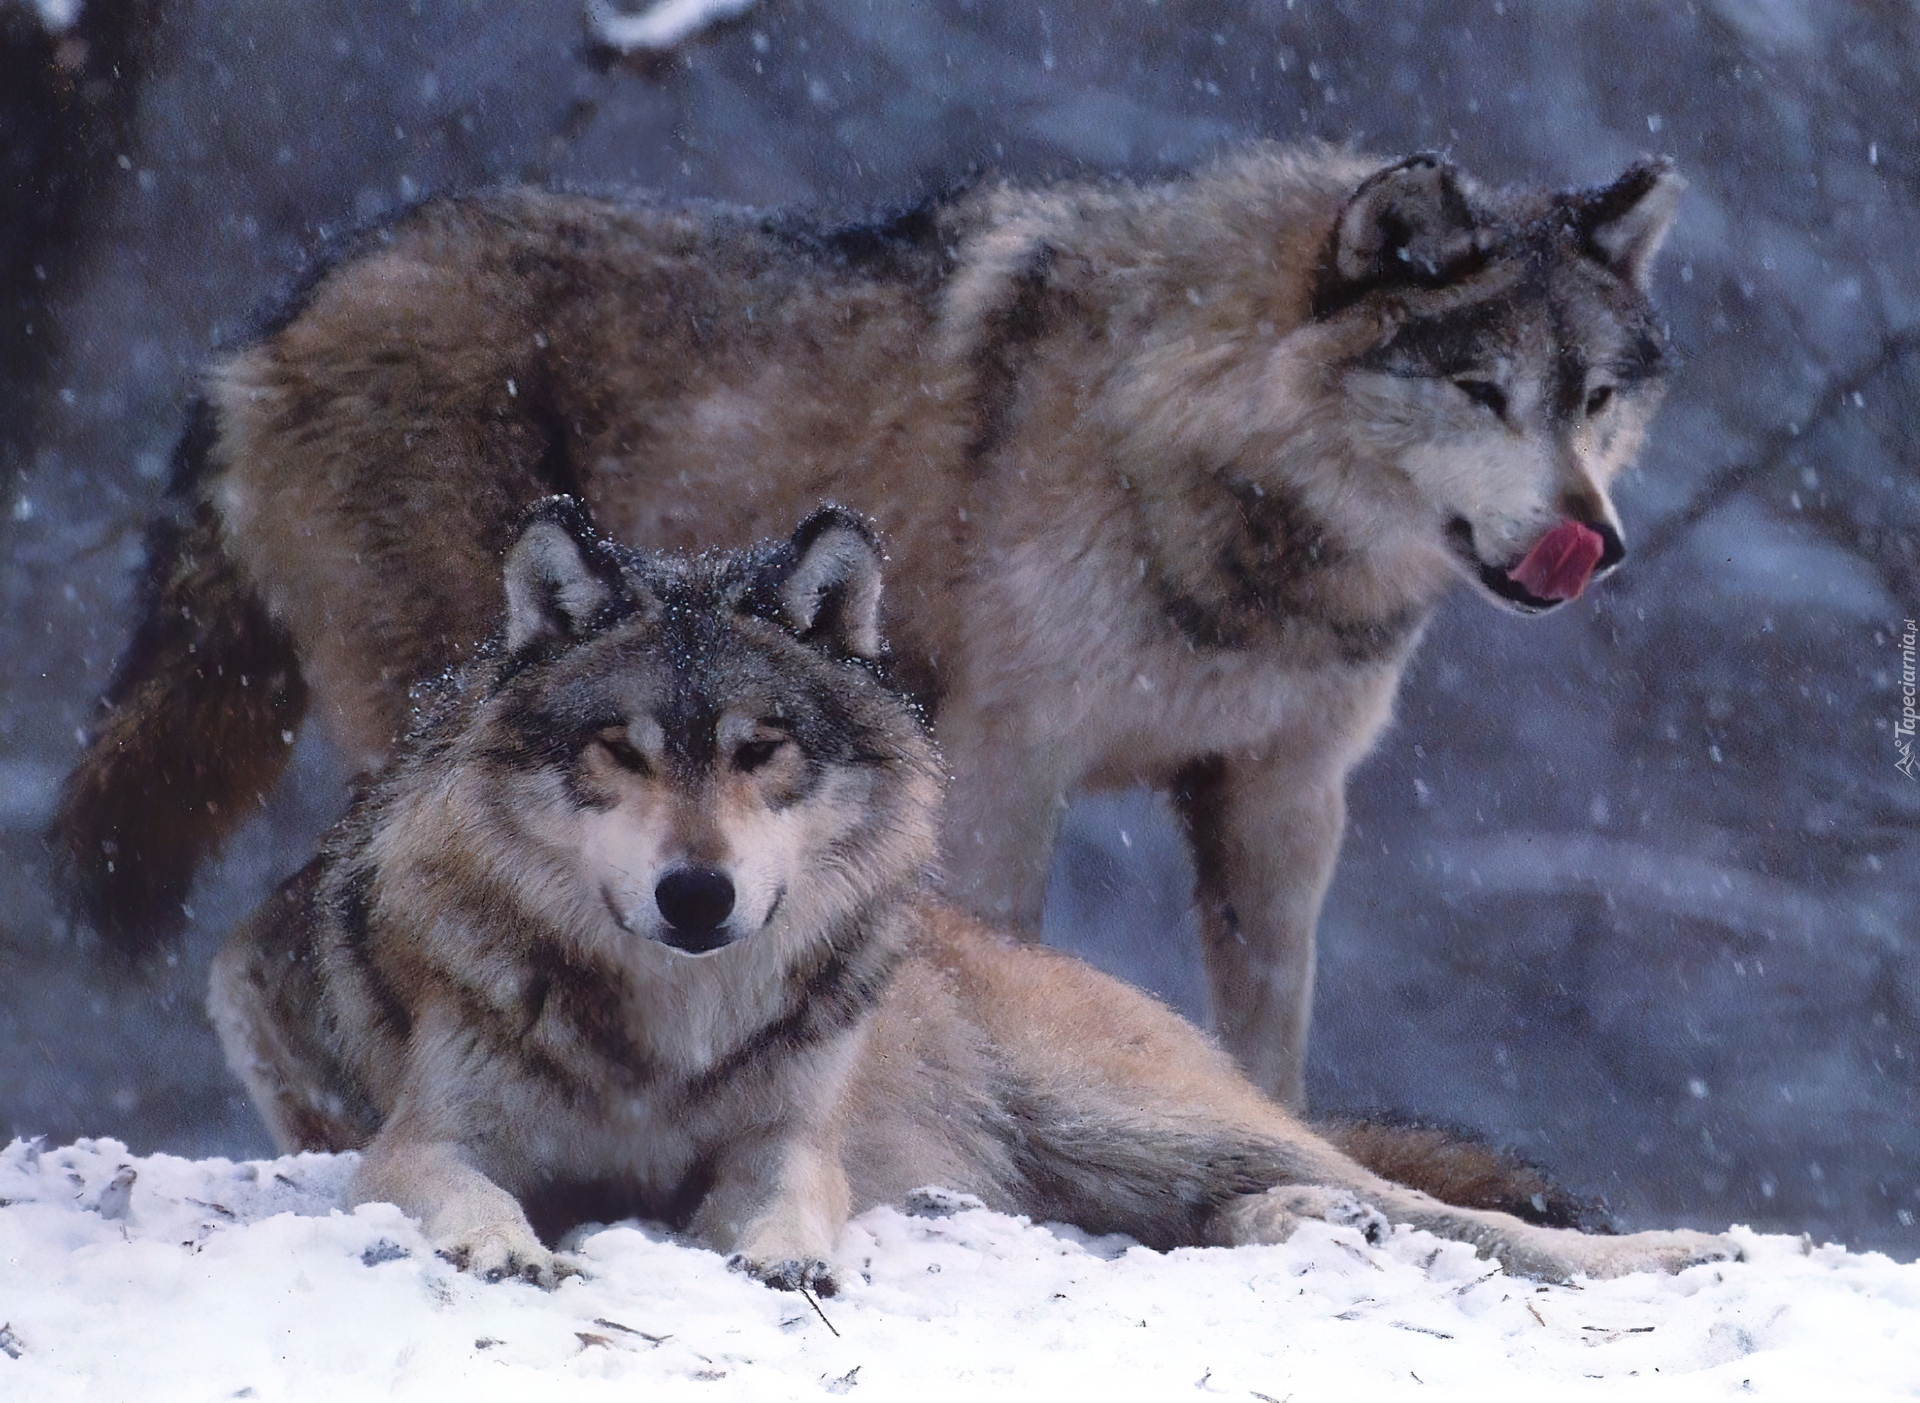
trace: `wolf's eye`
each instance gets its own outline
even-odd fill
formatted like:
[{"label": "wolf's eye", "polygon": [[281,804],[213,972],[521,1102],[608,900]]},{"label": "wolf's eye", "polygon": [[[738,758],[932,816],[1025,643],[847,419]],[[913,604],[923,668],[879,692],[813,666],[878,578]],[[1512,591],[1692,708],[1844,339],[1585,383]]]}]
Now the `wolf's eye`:
[{"label": "wolf's eye", "polygon": [[1473,401],[1489,410],[1497,416],[1504,418],[1507,410],[1508,400],[1506,393],[1499,385],[1489,381],[1473,379],[1462,379],[1454,381],[1457,387]]},{"label": "wolf's eye", "polygon": [[785,742],[783,737],[750,740],[742,744],[735,752],[733,762],[735,768],[742,772],[752,772],[764,766],[771,761]]},{"label": "wolf's eye", "polygon": [[606,732],[598,737],[599,742],[610,758],[621,767],[634,773],[643,775],[650,773],[651,767],[645,755],[622,732]]},{"label": "wolf's eye", "polygon": [[1613,387],[1604,385],[1595,388],[1588,395],[1585,406],[1585,412],[1588,417],[1593,417],[1603,412],[1613,398]]}]

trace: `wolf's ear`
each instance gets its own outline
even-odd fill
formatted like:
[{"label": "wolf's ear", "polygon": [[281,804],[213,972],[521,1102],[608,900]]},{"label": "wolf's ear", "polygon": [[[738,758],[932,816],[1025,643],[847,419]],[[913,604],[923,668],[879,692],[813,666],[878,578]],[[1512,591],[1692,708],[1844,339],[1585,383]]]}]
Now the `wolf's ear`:
[{"label": "wolf's ear", "polygon": [[881,593],[881,553],[875,533],[862,517],[837,506],[823,506],[800,524],[789,544],[785,572],[776,584],[780,608],[787,624],[806,641],[823,641],[839,653],[870,660],[880,657],[879,609]]},{"label": "wolf's ear", "polygon": [[1579,192],[1566,198],[1591,255],[1622,278],[1645,291],[1653,262],[1669,230],[1685,183],[1668,157],[1637,161],[1614,184],[1599,190]]},{"label": "wolf's ear", "polygon": [[541,639],[583,637],[597,618],[627,596],[617,568],[600,555],[592,525],[583,504],[571,497],[554,496],[537,503],[524,518],[519,537],[508,552],[504,567],[507,648],[514,653]]},{"label": "wolf's ear", "polygon": [[1435,286],[1476,264],[1485,251],[1489,239],[1477,220],[1459,171],[1436,155],[1422,153],[1380,170],[1362,182],[1336,220],[1325,255],[1315,299],[1316,315],[1326,315],[1377,286],[1401,283]]}]

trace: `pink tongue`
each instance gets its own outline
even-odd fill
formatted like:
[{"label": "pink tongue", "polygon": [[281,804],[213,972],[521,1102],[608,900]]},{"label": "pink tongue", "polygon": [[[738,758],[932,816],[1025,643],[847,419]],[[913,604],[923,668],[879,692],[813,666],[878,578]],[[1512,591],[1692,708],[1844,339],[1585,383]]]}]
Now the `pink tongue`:
[{"label": "pink tongue", "polygon": [[1604,543],[1600,533],[1581,523],[1567,519],[1551,530],[1510,573],[1508,577],[1539,598],[1550,600],[1571,600],[1580,595],[1604,552]]}]

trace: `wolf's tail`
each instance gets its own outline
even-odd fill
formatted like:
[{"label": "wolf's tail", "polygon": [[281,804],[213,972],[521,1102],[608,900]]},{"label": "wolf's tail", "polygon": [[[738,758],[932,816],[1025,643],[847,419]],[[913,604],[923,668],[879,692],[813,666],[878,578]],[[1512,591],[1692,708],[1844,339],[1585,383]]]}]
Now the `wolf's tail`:
[{"label": "wolf's tail", "polygon": [[197,403],[175,454],[173,480],[176,513],[150,528],[147,578],[138,625],[105,699],[103,716],[65,787],[52,832],[66,866],[76,913],[92,924],[112,950],[136,959],[184,925],[184,903],[197,863],[214,850],[280,776],[308,699],[290,638],[270,617],[223,549],[213,510],[195,492],[215,436],[213,411]]},{"label": "wolf's tail", "polygon": [[1613,1231],[1611,1218],[1604,1201],[1580,1197],[1555,1182],[1546,1171],[1507,1150],[1495,1148],[1468,1133],[1430,1125],[1369,1120],[1323,1123],[1316,1128],[1350,1157],[1382,1177],[1422,1191],[1456,1207],[1500,1211],[1543,1226],[1603,1232]]}]

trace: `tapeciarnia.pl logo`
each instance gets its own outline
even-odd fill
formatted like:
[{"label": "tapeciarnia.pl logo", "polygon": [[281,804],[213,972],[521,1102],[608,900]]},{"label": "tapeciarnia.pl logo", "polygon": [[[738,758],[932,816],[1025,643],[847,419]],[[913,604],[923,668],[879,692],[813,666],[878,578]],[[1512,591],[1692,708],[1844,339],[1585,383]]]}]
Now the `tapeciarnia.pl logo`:
[{"label": "tapeciarnia.pl logo", "polygon": [[1899,757],[1895,766],[1909,778],[1920,780],[1920,764],[1914,756],[1914,739],[1920,715],[1916,710],[1916,639],[1920,632],[1913,618],[1904,621],[1904,633],[1901,637],[1901,666],[1899,679],[1902,704],[1900,717],[1894,728],[1894,737]]}]

